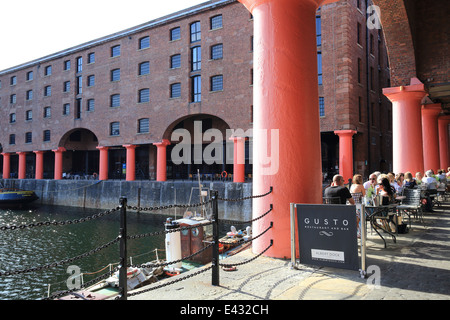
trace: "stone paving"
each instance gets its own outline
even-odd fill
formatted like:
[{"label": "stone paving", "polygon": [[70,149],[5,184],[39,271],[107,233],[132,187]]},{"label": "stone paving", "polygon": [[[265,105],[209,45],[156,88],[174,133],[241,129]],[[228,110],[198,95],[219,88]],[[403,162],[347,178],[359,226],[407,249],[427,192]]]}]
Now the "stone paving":
[{"label": "stone paving", "polygon": [[[271,258],[262,256],[251,262],[237,267],[236,271],[220,271],[220,286],[211,286],[211,270],[183,281],[128,298],[131,300],[260,300],[450,300],[450,203],[445,203],[432,213],[425,213],[424,223],[414,220],[409,233],[398,235],[396,244],[389,236],[385,237],[387,242],[387,249],[374,231],[372,234],[368,226],[367,253],[367,267],[377,270],[380,277],[376,279],[372,273],[364,280],[357,271],[332,268],[300,265],[291,269],[289,260]],[[255,256],[250,250],[246,250],[221,262],[232,263],[247,260]],[[173,277],[162,281],[173,281]]]}]

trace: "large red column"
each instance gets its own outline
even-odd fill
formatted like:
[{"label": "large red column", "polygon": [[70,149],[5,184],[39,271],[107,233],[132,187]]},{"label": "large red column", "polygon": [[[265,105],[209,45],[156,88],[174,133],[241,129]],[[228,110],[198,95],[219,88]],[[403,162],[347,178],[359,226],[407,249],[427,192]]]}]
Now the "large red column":
[{"label": "large red column", "polygon": [[99,157],[99,180],[108,180],[108,151],[109,147],[102,146],[98,146],[95,148],[99,149],[100,154]]},{"label": "large red column", "polygon": [[445,115],[447,116],[440,116],[438,119],[439,144],[440,164],[440,168],[442,169],[446,169],[450,166],[449,133],[448,126],[450,123],[450,115]]},{"label": "large red column", "polygon": [[418,79],[412,79],[409,86],[392,87],[383,89],[383,93],[392,103],[393,164],[393,172],[424,172],[423,149],[423,145],[421,125],[421,101],[427,94],[424,86]]},{"label": "large red column", "polygon": [[44,151],[32,151],[36,154],[35,173],[35,179],[43,179],[43,157]]},{"label": "large red column", "polygon": [[357,133],[356,131],[352,130],[337,130],[333,132],[339,136],[339,174],[344,177],[344,180],[347,184],[348,179],[352,179],[353,175],[353,143],[352,139],[353,135]]},{"label": "large red column", "polygon": [[62,153],[66,151],[66,149],[62,147],[57,148],[59,149],[52,150],[55,154],[54,176],[55,181],[56,180],[60,180],[62,179],[63,165],[63,157]]},{"label": "large red column", "polygon": [[439,146],[438,123],[438,114],[442,111],[441,104],[430,104],[422,106],[422,132],[423,146],[424,168],[425,171],[431,169],[435,172],[440,168],[439,153]]},{"label": "large red column", "polygon": [[3,179],[9,179],[10,177],[10,158],[11,154],[9,153],[2,153],[3,159]]},{"label": "large red column", "polygon": [[162,142],[157,143],[153,143],[157,148],[157,181],[166,181],[167,179],[167,174],[166,153],[167,145],[170,145],[170,141],[166,139],[163,139]]},{"label": "large red column", "polygon": [[233,174],[233,182],[237,183],[241,183],[245,182],[245,138],[243,137],[231,137],[230,140],[233,140],[234,146],[234,151]]},{"label": "large red column", "polygon": [[253,224],[253,234],[257,235],[268,228],[273,220],[273,227],[263,235],[252,242],[253,252],[258,253],[266,249],[272,239],[274,244],[265,254],[272,257],[290,257],[290,203],[322,203],[322,181],[320,127],[319,116],[317,58],[315,15],[317,8],[324,2],[320,0],[240,0],[252,14],[254,21],[254,76],[253,97],[254,111],[253,134],[253,195],[265,194],[273,186],[273,192],[266,197],[254,198],[252,208],[254,217],[259,217],[273,205],[273,211]]},{"label": "large red column", "polygon": [[126,149],[126,181],[134,181],[135,179],[135,150],[137,146],[135,145],[124,145],[123,147],[127,148]]},{"label": "large red column", "polygon": [[17,153],[19,157],[18,172],[18,179],[25,179],[26,177],[26,156],[27,152],[15,152]]}]

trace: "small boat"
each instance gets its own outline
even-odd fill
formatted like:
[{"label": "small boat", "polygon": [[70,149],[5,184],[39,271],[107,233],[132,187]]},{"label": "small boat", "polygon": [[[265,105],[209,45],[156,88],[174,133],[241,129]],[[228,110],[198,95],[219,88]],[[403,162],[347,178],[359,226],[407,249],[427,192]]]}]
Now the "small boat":
[{"label": "small boat", "polygon": [[0,206],[22,206],[30,203],[38,199],[38,197],[34,191],[23,190],[15,188],[2,188],[0,191]]}]

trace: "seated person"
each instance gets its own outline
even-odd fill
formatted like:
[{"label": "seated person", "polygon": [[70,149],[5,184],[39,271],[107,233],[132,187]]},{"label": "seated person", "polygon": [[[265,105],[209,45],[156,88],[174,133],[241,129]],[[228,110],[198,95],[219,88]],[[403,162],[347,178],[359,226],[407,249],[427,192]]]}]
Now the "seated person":
[{"label": "seated person", "polygon": [[408,171],[408,172],[405,173],[405,177],[404,186],[405,188],[409,188],[412,189],[417,186],[416,180],[413,179],[412,173]]},{"label": "seated person", "polygon": [[393,202],[395,198],[395,194],[393,191],[393,187],[391,186],[388,178],[382,178],[380,184],[379,193],[382,197],[382,205],[387,205]]},{"label": "seated person", "polygon": [[437,181],[435,177],[434,178],[434,174],[433,170],[427,170],[425,174],[427,175],[422,179],[422,183],[424,183],[427,185],[427,189],[437,189]]},{"label": "seated person", "polygon": [[355,202],[350,192],[344,185],[344,178],[340,175],[336,175],[333,177],[333,181],[330,187],[326,188],[324,192],[324,197],[332,198],[337,197],[341,198],[340,199],[340,204],[346,204],[347,199],[348,200],[350,204],[354,205],[356,203]]}]

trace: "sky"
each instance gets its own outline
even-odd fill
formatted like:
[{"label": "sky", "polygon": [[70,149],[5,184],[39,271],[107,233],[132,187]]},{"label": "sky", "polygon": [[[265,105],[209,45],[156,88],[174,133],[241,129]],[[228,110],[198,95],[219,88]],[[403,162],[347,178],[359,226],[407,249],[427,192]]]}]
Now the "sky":
[{"label": "sky", "polygon": [[15,1],[3,0],[0,7],[0,70],[4,70],[89,41],[123,30],[201,3],[207,2],[207,0],[165,0],[161,1],[153,0],[80,0],[73,1],[57,0],[21,0]]}]

